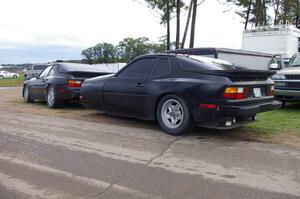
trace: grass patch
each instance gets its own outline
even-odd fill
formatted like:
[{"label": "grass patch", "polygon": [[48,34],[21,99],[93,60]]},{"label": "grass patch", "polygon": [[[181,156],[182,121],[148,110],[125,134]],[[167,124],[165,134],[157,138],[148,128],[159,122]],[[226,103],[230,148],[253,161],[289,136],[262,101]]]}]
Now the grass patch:
[{"label": "grass patch", "polygon": [[16,79],[0,79],[0,87],[15,87],[22,86],[24,82],[24,77],[25,76],[21,75]]},{"label": "grass patch", "polygon": [[258,121],[254,123],[252,123],[241,128],[242,131],[249,131],[253,132],[258,135],[265,136],[272,136],[282,134],[291,134],[295,135],[300,136],[300,103],[288,103],[286,107],[284,109],[276,110],[259,114],[258,115]]}]

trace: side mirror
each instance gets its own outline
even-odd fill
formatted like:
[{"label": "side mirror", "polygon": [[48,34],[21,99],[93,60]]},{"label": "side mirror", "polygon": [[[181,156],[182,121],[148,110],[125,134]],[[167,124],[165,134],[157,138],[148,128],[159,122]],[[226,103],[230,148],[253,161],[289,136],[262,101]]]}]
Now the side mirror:
[{"label": "side mirror", "polygon": [[280,68],[278,64],[277,63],[273,63],[269,65],[269,69],[274,70],[279,70]]}]

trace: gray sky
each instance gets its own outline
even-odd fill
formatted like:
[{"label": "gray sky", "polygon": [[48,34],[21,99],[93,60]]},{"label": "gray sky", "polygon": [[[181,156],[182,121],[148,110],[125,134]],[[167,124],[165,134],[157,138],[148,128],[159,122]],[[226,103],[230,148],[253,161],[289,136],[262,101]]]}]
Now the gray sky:
[{"label": "gray sky", "polygon": [[[9,63],[40,62],[52,61],[56,59],[75,59],[81,58],[80,53],[82,49],[95,45],[96,43],[105,42],[116,44],[124,38],[129,37],[148,37],[152,41],[157,42],[159,37],[165,35],[165,27],[159,24],[160,20],[158,15],[144,4],[131,0],[25,0],[0,0],[1,9],[0,16],[0,64]],[[241,44],[243,27],[241,23],[241,19],[231,11],[224,13],[229,8],[220,4],[215,0],[207,0],[198,8],[195,47],[217,47],[240,48]],[[172,40],[175,40],[175,19],[172,22]],[[182,31],[183,31],[186,18],[186,13],[182,17]]]}]

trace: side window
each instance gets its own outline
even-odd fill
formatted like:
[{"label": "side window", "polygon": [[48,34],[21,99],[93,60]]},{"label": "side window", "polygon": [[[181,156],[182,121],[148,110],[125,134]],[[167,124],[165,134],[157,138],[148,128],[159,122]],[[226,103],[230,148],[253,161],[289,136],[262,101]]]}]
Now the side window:
[{"label": "side window", "polygon": [[171,66],[169,58],[159,58],[152,72],[151,77],[152,78],[157,78],[162,77],[168,75],[171,71]]},{"label": "side window", "polygon": [[56,71],[58,66],[56,65],[54,65],[50,71],[48,75],[49,76],[53,76],[55,72]]},{"label": "side window", "polygon": [[44,77],[48,76],[50,69],[51,71],[52,66],[50,66],[46,68],[40,75],[40,77]]},{"label": "side window", "polygon": [[148,72],[152,65],[155,59],[156,58],[143,58],[145,59],[141,59],[134,62],[133,63],[118,74],[118,77],[127,78],[136,78],[143,79],[147,78],[147,76]]}]

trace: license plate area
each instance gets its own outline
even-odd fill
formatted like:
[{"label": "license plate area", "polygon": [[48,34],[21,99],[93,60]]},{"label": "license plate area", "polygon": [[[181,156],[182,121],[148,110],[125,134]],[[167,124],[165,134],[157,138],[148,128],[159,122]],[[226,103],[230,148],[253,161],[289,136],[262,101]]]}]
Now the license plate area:
[{"label": "license plate area", "polygon": [[261,88],[253,88],[254,97],[257,98],[262,97],[262,93]]}]

